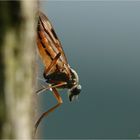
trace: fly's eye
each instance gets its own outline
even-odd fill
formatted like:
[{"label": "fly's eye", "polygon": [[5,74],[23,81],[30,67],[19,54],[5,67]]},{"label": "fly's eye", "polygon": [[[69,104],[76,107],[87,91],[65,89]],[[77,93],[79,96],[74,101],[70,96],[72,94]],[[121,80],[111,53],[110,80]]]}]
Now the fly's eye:
[{"label": "fly's eye", "polygon": [[71,90],[71,93],[74,95],[79,95],[81,91],[81,85],[78,85],[78,86]]},{"label": "fly's eye", "polygon": [[74,97],[79,95],[81,91],[82,87],[81,89],[81,85],[78,85],[78,86],[74,88],[71,90],[70,91],[69,95],[69,99],[71,102],[74,98]]}]

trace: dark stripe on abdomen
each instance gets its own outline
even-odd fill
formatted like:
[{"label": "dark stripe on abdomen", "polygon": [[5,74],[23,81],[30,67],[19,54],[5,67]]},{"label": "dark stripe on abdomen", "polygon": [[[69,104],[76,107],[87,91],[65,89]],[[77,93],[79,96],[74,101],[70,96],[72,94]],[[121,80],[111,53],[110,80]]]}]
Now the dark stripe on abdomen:
[{"label": "dark stripe on abdomen", "polygon": [[42,39],[38,31],[38,35],[40,42],[46,53],[51,59],[52,60],[53,60],[52,56],[50,54],[47,49],[45,45],[42,41]]}]

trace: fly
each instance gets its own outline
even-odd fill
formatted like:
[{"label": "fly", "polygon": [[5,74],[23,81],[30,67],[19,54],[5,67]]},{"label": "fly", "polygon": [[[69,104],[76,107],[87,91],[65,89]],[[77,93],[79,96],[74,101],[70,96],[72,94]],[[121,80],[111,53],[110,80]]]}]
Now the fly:
[{"label": "fly", "polygon": [[42,114],[38,120],[35,125],[35,131],[37,130],[38,126],[43,118],[49,114],[51,112],[52,112],[63,103],[62,99],[57,90],[58,88],[64,89],[64,88],[68,89],[69,100],[71,101],[80,94],[81,89],[81,85],[79,84],[79,80],[78,75],[74,69],[72,69],[68,63],[67,59],[64,52],[61,44],[52,26],[52,25],[46,16],[41,12],[39,12],[39,15],[37,29],[37,45],[40,56],[43,62],[45,67],[43,75],[47,84],[50,84],[46,87],[44,87],[37,92],[38,93],[39,93],[48,89],[51,90],[58,103],[50,109]]}]

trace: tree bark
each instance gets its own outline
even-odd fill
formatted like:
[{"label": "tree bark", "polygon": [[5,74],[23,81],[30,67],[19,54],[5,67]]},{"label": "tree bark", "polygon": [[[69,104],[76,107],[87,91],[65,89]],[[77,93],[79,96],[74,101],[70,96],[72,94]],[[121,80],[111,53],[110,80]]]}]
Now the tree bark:
[{"label": "tree bark", "polygon": [[35,85],[35,46],[35,18],[37,2],[35,1],[22,0],[20,1],[4,1],[0,2],[0,138],[2,139],[6,138],[9,139],[13,138],[15,139],[28,138],[28,139],[32,138],[33,122],[34,121],[32,108],[33,102],[33,97]]}]

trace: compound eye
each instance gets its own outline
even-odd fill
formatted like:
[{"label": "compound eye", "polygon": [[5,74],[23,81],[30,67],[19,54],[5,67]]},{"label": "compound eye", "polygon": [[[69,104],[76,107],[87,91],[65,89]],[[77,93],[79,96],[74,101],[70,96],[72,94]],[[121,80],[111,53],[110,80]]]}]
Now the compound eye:
[{"label": "compound eye", "polygon": [[72,89],[71,93],[74,95],[79,95],[81,91],[82,87],[81,89],[81,85],[78,85],[78,86],[73,89]]},{"label": "compound eye", "polygon": [[69,94],[69,99],[71,102],[74,98],[74,97],[79,95],[81,91],[81,85],[78,85],[78,86],[71,90]]}]

